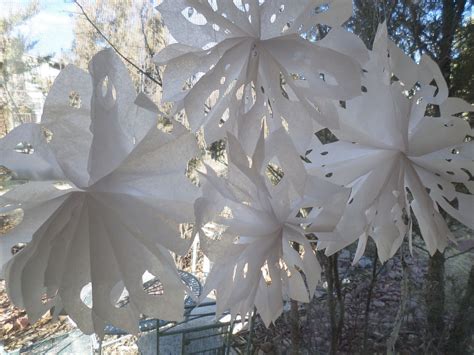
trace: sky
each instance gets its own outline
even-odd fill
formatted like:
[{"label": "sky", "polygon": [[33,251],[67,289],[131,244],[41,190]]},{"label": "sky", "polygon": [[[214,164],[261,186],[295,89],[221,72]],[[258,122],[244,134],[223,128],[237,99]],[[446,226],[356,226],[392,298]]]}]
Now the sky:
[{"label": "sky", "polygon": [[[33,17],[27,22],[18,28],[19,32],[24,35],[31,41],[38,41],[34,48],[29,52],[34,55],[43,55],[54,54],[56,58],[60,56],[62,51],[67,52],[71,51],[73,40],[73,14],[78,12],[76,5],[70,0],[39,0],[40,10],[38,14]],[[28,4],[30,0],[0,0],[0,16],[4,16],[10,12],[20,9]]]}]

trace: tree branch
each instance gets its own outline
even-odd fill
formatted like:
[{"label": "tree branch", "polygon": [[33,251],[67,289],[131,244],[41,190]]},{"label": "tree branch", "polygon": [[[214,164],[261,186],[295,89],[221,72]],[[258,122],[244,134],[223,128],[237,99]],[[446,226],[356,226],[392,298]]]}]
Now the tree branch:
[{"label": "tree branch", "polygon": [[470,247],[472,248],[469,248],[463,251],[445,258],[445,261],[452,258],[457,257],[461,255],[469,252],[473,250],[474,250],[474,247]]},{"label": "tree branch", "polygon": [[117,47],[108,39],[98,27],[90,18],[85,11],[82,5],[76,0],[74,0],[74,2],[80,9],[82,13],[86,19],[102,38],[110,45],[112,49],[114,49],[116,53],[128,63],[134,67],[137,70],[159,86],[163,86],[161,80],[156,79],[148,73],[140,68],[139,66],[134,63],[119,51]]}]

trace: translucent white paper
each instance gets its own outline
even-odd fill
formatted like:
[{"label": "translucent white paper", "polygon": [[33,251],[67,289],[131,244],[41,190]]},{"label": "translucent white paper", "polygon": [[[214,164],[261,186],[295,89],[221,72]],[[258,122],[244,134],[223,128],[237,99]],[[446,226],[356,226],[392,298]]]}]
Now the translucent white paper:
[{"label": "translucent white paper", "polygon": [[[217,293],[217,311],[222,312],[230,308],[233,316],[237,314],[245,315],[255,307],[266,325],[276,320],[283,310],[283,300],[289,298],[307,303],[313,296],[320,274],[321,268],[314,254],[312,245],[304,233],[317,232],[330,232],[338,222],[349,195],[349,190],[305,174],[301,175],[304,194],[300,195],[287,174],[275,187],[265,175],[266,162],[272,160],[279,164],[279,155],[268,149],[272,136],[265,145],[262,132],[250,162],[241,145],[233,135],[227,134],[229,169],[227,178],[219,178],[212,169],[207,168],[207,173],[203,176],[203,196],[196,201],[196,223],[198,227],[209,226],[210,221],[224,227],[224,231],[220,236],[208,235],[201,230],[200,239],[203,250],[214,263],[203,292],[203,298],[214,289]],[[283,159],[286,171],[299,170],[301,162],[298,158],[290,162]],[[285,132],[276,131],[282,145],[292,144],[284,141],[289,139]],[[299,209],[313,207],[308,215],[301,215]],[[293,248],[293,243],[299,244],[299,252]]]},{"label": "translucent white paper", "polygon": [[[24,222],[0,239],[0,255],[5,277],[9,296],[14,303],[27,311],[30,321],[34,322],[53,306],[57,313],[64,308],[83,332],[102,334],[107,323],[136,334],[141,314],[162,319],[181,319],[185,290],[169,251],[185,254],[191,242],[180,238],[178,224],[193,221],[193,203],[198,191],[185,177],[186,162],[199,153],[195,137],[175,121],[171,134],[157,129],[158,109],[143,95],[137,95],[124,65],[112,50],[104,50],[93,57],[89,67],[90,75],[71,65],[60,73],[47,97],[41,125],[22,125],[0,141],[0,164],[12,169],[18,176],[30,181],[10,191],[0,198],[0,205],[5,211],[20,208],[24,211]],[[158,277],[163,285],[164,294],[155,296],[145,293],[141,279],[147,271]],[[26,142],[34,148],[31,154],[19,153],[13,149],[20,142]],[[20,242],[28,242],[27,247],[11,259],[10,247]],[[116,305],[117,299],[125,293],[129,295],[130,302],[121,308]],[[90,283],[92,291],[92,304],[84,301],[85,293]]]},{"label": "translucent white paper", "polygon": [[320,247],[327,248],[327,253],[333,253],[360,238],[356,260],[363,254],[368,236],[372,237],[377,245],[379,258],[384,261],[393,256],[407,234],[411,238],[411,210],[415,215],[428,250],[432,254],[437,250],[442,251],[452,237],[444,220],[439,211],[439,206],[462,223],[473,229],[474,197],[464,192],[474,190],[472,175],[474,171],[473,155],[474,143],[464,139],[468,135],[473,135],[467,120],[455,115],[474,110],[473,106],[457,98],[448,97],[447,86],[437,65],[428,56],[423,56],[418,65],[387,39],[386,26],[380,26],[362,83],[366,91],[362,96],[346,101],[344,106],[336,104],[341,128],[333,131],[340,141],[316,147],[310,155],[312,173],[339,184],[353,188],[345,213],[337,227],[338,239],[331,235],[321,235]]},{"label": "translucent white paper", "polygon": [[[343,0],[326,1],[314,0],[285,1],[183,0],[165,0],[157,7],[173,39],[177,41],[161,51],[155,58],[157,64],[166,66],[163,76],[163,100],[173,102],[176,112],[184,109],[193,131],[203,127],[206,141],[210,143],[225,136],[226,132],[233,132],[249,155],[254,149],[262,119],[266,118],[267,124],[272,132],[285,125],[300,154],[304,154],[313,137],[309,132],[316,132],[322,125],[337,127],[336,117],[331,117],[324,111],[322,98],[346,99],[360,94],[360,62],[367,61],[367,52],[362,42],[353,35],[338,27],[352,16],[352,2]],[[317,38],[315,44],[302,38],[299,34],[314,32],[319,24],[333,28],[324,39]]]}]

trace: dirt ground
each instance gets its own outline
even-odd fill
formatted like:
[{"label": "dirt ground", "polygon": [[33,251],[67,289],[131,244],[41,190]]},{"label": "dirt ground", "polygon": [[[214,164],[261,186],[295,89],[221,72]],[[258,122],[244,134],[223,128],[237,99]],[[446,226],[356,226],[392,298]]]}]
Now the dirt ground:
[{"label": "dirt ground", "polygon": [[5,282],[0,280],[0,345],[3,345],[5,351],[10,351],[21,348],[27,347],[32,344],[48,338],[55,335],[65,334],[74,328],[69,322],[66,317],[60,316],[58,320],[54,321],[48,313],[35,323],[31,325],[24,311],[12,305],[9,300],[5,291]]}]

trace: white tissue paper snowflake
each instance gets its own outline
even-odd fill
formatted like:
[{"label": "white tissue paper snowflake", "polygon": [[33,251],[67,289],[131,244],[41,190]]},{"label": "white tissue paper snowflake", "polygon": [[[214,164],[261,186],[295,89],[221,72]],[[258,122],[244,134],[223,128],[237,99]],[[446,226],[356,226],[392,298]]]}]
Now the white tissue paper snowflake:
[{"label": "white tissue paper snowflake", "polygon": [[[241,145],[233,135],[228,134],[228,178],[221,178],[209,167],[203,177],[203,196],[196,201],[196,225],[201,227],[200,240],[202,249],[214,263],[203,291],[203,297],[215,289],[218,313],[230,309],[233,316],[239,315],[244,316],[253,310],[255,306],[266,326],[276,320],[283,310],[283,300],[292,299],[307,303],[312,297],[320,277],[320,267],[313,250],[312,243],[305,234],[322,231],[330,233],[338,221],[351,191],[318,178],[306,176],[302,162],[296,154],[292,160],[274,154],[273,144],[286,147],[280,152],[297,153],[285,131],[281,129],[265,141],[262,132],[250,162]],[[263,174],[269,161],[281,164],[288,173],[275,185]],[[300,194],[301,186],[295,187],[290,174],[293,170],[303,184],[304,195]],[[220,229],[220,233],[214,234],[209,231]]]},{"label": "white tissue paper snowflake", "polygon": [[411,240],[411,210],[415,217],[430,254],[443,250],[452,237],[440,212],[440,208],[470,228],[474,228],[472,213],[474,209],[474,198],[470,193],[474,193],[474,143],[468,138],[474,134],[465,118],[467,112],[474,111],[474,107],[458,98],[449,97],[446,83],[436,63],[425,55],[421,57],[421,62],[417,64],[392,42],[388,40],[386,28],[383,24],[378,31],[370,61],[366,66],[362,82],[364,92],[362,96],[339,103],[337,109],[341,129],[332,131],[340,141],[318,146],[307,156],[312,162],[309,168],[311,173],[338,184],[351,187],[352,191],[345,213],[336,229],[342,239],[330,239],[335,236],[320,234],[321,246],[330,254],[359,239],[355,262],[362,255],[369,235],[375,241],[380,259],[384,261],[393,256],[407,234]]},{"label": "white tissue paper snowflake", "polygon": [[160,65],[166,65],[163,76],[163,100],[174,103],[175,112],[184,110],[193,130],[203,128],[206,142],[210,144],[231,132],[237,137],[248,155],[254,150],[263,118],[272,132],[285,125],[300,154],[304,154],[320,124],[330,127],[337,127],[337,122],[331,112],[326,111],[326,98],[346,99],[360,94],[360,64],[368,59],[367,50],[360,39],[340,27],[352,14],[352,2],[344,0],[323,1],[319,0],[280,1],[236,0],[164,0],[158,7],[167,28],[175,41],[156,55],[155,62]]},{"label": "white tissue paper snowflake", "polygon": [[[53,307],[58,312],[64,309],[84,333],[102,334],[107,323],[136,334],[141,314],[162,319],[181,319],[186,290],[181,281],[170,252],[185,253],[190,242],[179,237],[179,224],[193,221],[193,203],[198,191],[184,176],[188,160],[199,154],[195,137],[176,122],[171,133],[166,133],[157,128],[158,109],[144,94],[137,95],[124,65],[111,49],[96,54],[89,65],[90,75],[73,66],[66,67],[58,76],[46,100],[41,124],[21,125],[0,141],[0,164],[12,170],[18,178],[29,180],[0,197],[2,212],[22,209],[24,220],[8,234],[0,236],[0,257],[9,296],[14,303],[27,311],[30,321],[34,321]],[[162,295],[146,294],[142,279],[146,272],[158,277],[164,290]],[[26,247],[11,259],[10,249],[18,243],[27,243]],[[117,300],[127,294],[131,302],[118,308]],[[84,292],[90,286],[93,302],[84,301]]]}]

